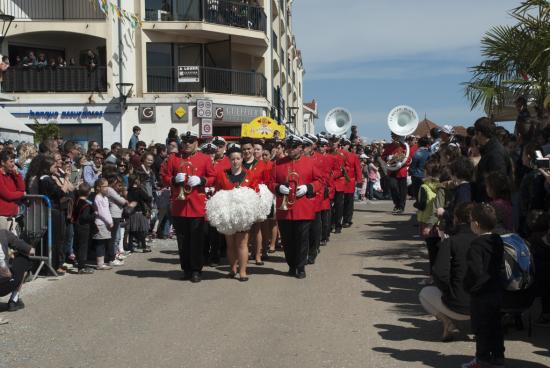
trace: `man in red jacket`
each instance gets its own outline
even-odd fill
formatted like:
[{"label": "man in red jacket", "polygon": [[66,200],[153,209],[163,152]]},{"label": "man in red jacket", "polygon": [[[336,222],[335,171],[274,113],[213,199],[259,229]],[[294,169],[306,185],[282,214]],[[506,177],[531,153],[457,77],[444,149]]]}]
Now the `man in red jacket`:
[{"label": "man in red jacket", "polygon": [[229,170],[231,166],[229,158],[225,155],[227,144],[226,140],[222,137],[217,136],[212,139],[211,143],[217,147],[217,150],[214,156],[214,166],[217,172],[219,169],[220,171]]},{"label": "man in red jacket", "polygon": [[14,155],[5,150],[0,152],[0,229],[11,231],[14,229],[14,218],[18,213],[18,201],[22,199],[25,195],[25,184],[23,178],[14,162]]},{"label": "man in red jacket", "polygon": [[[206,198],[205,187],[213,186],[215,178],[215,171],[210,157],[198,151],[198,136],[194,133],[189,131],[181,136],[181,146],[180,153],[169,157],[161,169],[161,175],[165,185],[171,185],[171,207],[173,222],[177,237],[180,262],[181,267],[184,273],[183,280],[190,280],[195,283],[201,281],[201,274],[203,262],[204,224]],[[182,186],[185,192],[185,199],[179,198]]]},{"label": "man in red jacket", "polygon": [[[306,277],[305,268],[308,256],[309,240],[309,234],[311,223],[315,218],[315,213],[317,206],[315,195],[321,188],[321,177],[311,158],[303,156],[303,142],[301,138],[290,134],[284,141],[288,156],[278,160],[273,168],[271,188],[276,195],[276,215],[278,222],[285,254],[285,258],[289,267],[288,275],[302,279]],[[284,200],[287,204],[287,209],[282,206]]]},{"label": "man in red jacket", "polygon": [[314,264],[317,256],[320,251],[321,234],[322,230],[321,209],[321,204],[323,199],[324,189],[326,186],[327,179],[325,175],[325,171],[323,169],[323,157],[316,152],[317,137],[309,134],[306,134],[301,138],[304,143],[304,149],[303,147],[304,156],[311,158],[315,166],[319,169],[320,179],[319,191],[315,193],[316,206],[315,211],[315,218],[310,225],[309,244],[308,258],[307,263],[310,264]]},{"label": "man in red jacket", "polygon": [[345,158],[345,166],[346,172],[350,179],[349,181],[345,180],[344,195],[344,199],[343,222],[342,227],[347,228],[351,226],[352,222],[354,207],[354,197],[356,189],[356,184],[363,181],[362,169],[359,158],[356,154],[349,151],[351,141],[344,137],[341,141],[341,151]]},{"label": "man in red jacket", "polygon": [[[392,212],[395,216],[403,213],[406,205],[407,189],[407,178],[408,170],[411,160],[410,153],[409,155],[400,169],[393,171],[388,171],[388,176],[391,195],[394,204],[394,208]],[[403,156],[406,152],[405,148],[401,142],[400,137],[392,133],[392,143],[385,145],[384,150],[381,156],[384,161],[388,163],[388,160],[395,159],[395,156]]]},{"label": "man in red jacket", "polygon": [[322,224],[321,237],[321,241],[320,245],[323,246],[327,244],[330,238],[331,226],[331,222],[332,218],[331,213],[332,206],[335,194],[335,181],[342,175],[338,160],[332,154],[328,153],[330,145],[329,141],[324,137],[320,136],[318,142],[318,151],[317,156],[322,157],[320,166],[321,174],[326,178],[326,183],[321,204],[321,220]]},{"label": "man in red jacket", "polygon": [[341,233],[344,209],[344,197],[346,185],[350,180],[346,170],[346,161],[347,157],[340,148],[340,138],[334,135],[329,137],[330,145],[330,152],[338,167],[341,175],[336,179],[334,181],[335,192],[333,201],[332,212],[332,228],[336,234]]}]

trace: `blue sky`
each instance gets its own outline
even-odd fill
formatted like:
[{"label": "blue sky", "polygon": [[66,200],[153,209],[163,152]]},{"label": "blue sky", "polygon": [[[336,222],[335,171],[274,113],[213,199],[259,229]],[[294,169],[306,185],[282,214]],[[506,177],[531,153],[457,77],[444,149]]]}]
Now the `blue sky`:
[{"label": "blue sky", "polygon": [[414,107],[422,119],[426,113],[427,118],[441,125],[446,124],[470,126],[477,117],[483,115],[483,111],[470,111],[461,83],[471,79],[467,68],[480,62],[480,40],[485,32],[495,25],[513,23],[508,11],[519,4],[519,0],[415,0],[295,0],[293,6],[293,24],[298,46],[302,51],[305,69],[304,100],[316,99],[319,105],[320,117],[315,131],[324,130],[324,117],[331,108],[339,106],[348,108],[352,113],[354,124],[358,125],[360,135],[369,139],[389,138],[389,131],[386,124],[387,113],[396,105],[405,104]]}]

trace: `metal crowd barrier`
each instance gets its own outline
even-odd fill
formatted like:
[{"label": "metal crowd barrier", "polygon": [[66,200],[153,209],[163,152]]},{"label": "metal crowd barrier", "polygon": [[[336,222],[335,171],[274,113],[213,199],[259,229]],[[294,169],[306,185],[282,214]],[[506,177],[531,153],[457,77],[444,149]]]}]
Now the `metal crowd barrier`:
[{"label": "metal crowd barrier", "polygon": [[44,266],[55,276],[58,276],[52,265],[52,230],[51,201],[47,196],[39,195],[28,195],[24,197],[21,215],[22,219],[21,228],[19,234],[22,239],[32,245],[36,251],[36,255],[30,257],[31,260],[40,262],[38,267],[32,277],[32,281],[36,279]]}]

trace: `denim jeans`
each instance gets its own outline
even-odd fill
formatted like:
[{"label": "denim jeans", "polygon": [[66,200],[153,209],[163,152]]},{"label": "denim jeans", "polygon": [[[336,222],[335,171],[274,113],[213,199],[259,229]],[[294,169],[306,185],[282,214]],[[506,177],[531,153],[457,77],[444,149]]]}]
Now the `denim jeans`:
[{"label": "denim jeans", "polygon": [[66,256],[68,256],[72,254],[74,254],[74,226],[73,224],[69,222],[66,226],[66,241],[64,251]]}]

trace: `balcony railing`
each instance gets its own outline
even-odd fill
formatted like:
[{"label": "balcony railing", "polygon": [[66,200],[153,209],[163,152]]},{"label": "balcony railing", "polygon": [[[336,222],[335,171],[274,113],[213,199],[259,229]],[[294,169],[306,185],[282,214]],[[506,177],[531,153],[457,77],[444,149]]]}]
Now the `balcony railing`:
[{"label": "balcony railing", "polygon": [[244,95],[251,96],[266,97],[267,93],[267,79],[261,74],[253,72],[225,69],[206,67],[199,67],[199,82],[186,82],[180,83],[178,80],[178,67],[149,67],[147,70],[147,88],[148,92],[205,92]]},{"label": "balcony railing", "polygon": [[49,68],[25,68],[13,67],[4,72],[4,79],[2,87],[3,91],[11,93],[34,92],[106,92],[107,90],[107,80],[106,67],[97,67],[92,70],[86,67],[79,67]]},{"label": "balcony railing", "polygon": [[145,21],[199,21],[261,31],[265,32],[267,28],[267,19],[263,8],[244,3],[222,0],[191,0],[188,7],[183,11],[171,11],[169,8],[159,9],[146,8]]},{"label": "balcony railing", "polygon": [[0,10],[5,14],[14,16],[16,20],[105,20],[105,14],[100,11],[96,2],[92,2],[88,0],[0,0]]}]

